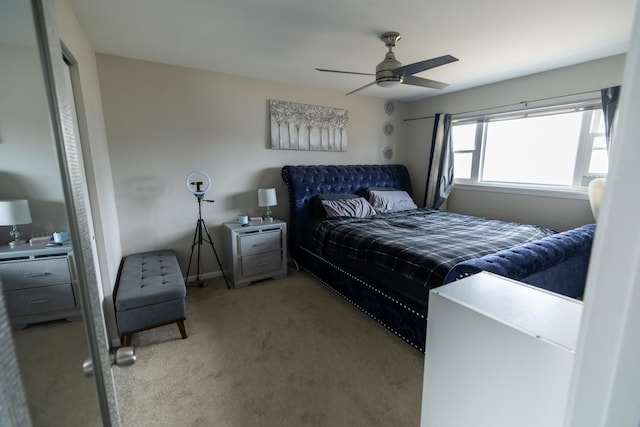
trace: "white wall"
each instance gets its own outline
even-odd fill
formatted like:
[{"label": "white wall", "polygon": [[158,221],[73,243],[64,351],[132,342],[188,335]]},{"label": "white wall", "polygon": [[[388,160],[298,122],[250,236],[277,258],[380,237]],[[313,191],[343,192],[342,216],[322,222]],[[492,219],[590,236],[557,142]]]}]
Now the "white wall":
[{"label": "white wall", "polygon": [[[429,117],[437,113],[458,114],[478,110],[503,106],[517,103],[597,90],[602,88],[621,84],[624,65],[624,54],[524,77],[431,98],[411,103],[408,110],[407,118]],[[570,199],[551,197],[537,197],[473,190],[454,189],[447,204],[447,210],[462,213],[536,224],[553,228],[560,231],[594,221],[586,196],[581,199]],[[406,121],[406,130],[408,135],[404,161],[414,170],[414,183],[422,183],[421,187],[416,187],[421,193],[414,191],[415,198],[422,201],[427,170],[420,171],[419,165],[423,163],[421,159],[428,157],[428,144],[431,138],[433,119]],[[548,104],[559,100],[548,100]],[[599,97],[599,94],[589,95]]]},{"label": "white wall", "polygon": [[[288,219],[288,197],[279,173],[284,164],[352,164],[383,163],[382,150],[388,143],[397,146],[403,135],[401,128],[405,105],[397,102],[395,115],[389,117],[384,111],[384,100],[314,89],[99,54],[98,66],[123,253],[168,248],[175,249],[185,271],[189,257],[197,216],[197,199],[186,189],[185,177],[191,170],[202,170],[209,174],[214,184],[206,197],[215,200],[214,204],[203,204],[203,217],[212,235],[218,254],[222,255],[220,227],[223,222],[234,220],[240,214],[258,215],[265,213],[257,207],[257,188],[276,186],[279,204],[273,209],[275,217]],[[349,109],[348,148],[347,152],[312,152],[269,149],[268,99],[272,99]],[[399,130],[390,137],[383,136],[383,124],[392,121]],[[217,272],[219,268],[212,255],[204,263],[204,272]],[[194,265],[189,274],[196,273]],[[398,162],[397,158],[388,163]]]}]

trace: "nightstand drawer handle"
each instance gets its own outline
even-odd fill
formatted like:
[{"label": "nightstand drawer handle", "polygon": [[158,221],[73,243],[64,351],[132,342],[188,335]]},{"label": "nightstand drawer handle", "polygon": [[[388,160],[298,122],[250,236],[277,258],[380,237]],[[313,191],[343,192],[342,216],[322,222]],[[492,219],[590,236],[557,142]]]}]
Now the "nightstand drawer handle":
[{"label": "nightstand drawer handle", "polygon": [[258,247],[266,245],[263,243],[255,243],[251,245],[253,246],[251,247]]},{"label": "nightstand drawer handle", "polygon": [[25,272],[24,277],[42,277],[47,276],[52,274],[47,272],[43,272],[41,273],[26,273]]},{"label": "nightstand drawer handle", "polygon": [[267,265],[271,262],[267,261],[261,261],[263,262],[258,262],[257,265],[260,266]]},{"label": "nightstand drawer handle", "polygon": [[49,300],[47,299],[40,299],[42,300],[29,301],[28,304],[37,304],[49,302]]}]

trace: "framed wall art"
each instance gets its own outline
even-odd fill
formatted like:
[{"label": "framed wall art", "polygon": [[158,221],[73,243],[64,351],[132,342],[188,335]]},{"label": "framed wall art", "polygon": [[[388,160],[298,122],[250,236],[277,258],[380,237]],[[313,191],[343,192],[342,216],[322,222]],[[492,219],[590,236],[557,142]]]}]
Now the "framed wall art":
[{"label": "framed wall art", "polygon": [[332,151],[343,152],[347,150],[347,134],[348,110],[343,109],[273,100],[269,100],[271,148],[285,150],[324,151]]}]

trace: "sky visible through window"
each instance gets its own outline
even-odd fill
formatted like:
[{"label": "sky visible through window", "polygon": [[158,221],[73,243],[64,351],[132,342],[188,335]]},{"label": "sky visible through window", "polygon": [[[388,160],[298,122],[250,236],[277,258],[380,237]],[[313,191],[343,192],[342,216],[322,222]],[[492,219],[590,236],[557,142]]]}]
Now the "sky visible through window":
[{"label": "sky visible through window", "polygon": [[482,181],[525,183],[549,185],[572,185],[574,166],[578,148],[582,111],[554,116],[549,116],[492,122],[488,124]]}]

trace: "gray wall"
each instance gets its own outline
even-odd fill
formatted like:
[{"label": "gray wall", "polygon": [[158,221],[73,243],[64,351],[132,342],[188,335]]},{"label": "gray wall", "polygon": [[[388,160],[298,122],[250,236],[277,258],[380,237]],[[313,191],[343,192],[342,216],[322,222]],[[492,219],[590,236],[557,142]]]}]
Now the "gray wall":
[{"label": "gray wall", "polygon": [[[28,199],[32,220],[31,224],[19,226],[26,238],[43,233],[49,235],[54,231],[68,229],[62,186],[49,120],[46,94],[34,37],[32,47],[27,44],[16,45],[0,44],[0,116],[4,118],[0,126],[0,199]],[[0,245],[5,245],[10,239],[8,233],[12,227],[0,226]]]},{"label": "gray wall", "polygon": [[[257,189],[261,187],[276,187],[279,204],[273,209],[274,217],[287,219],[288,215],[288,200],[286,190],[280,176],[280,168],[286,164],[342,164],[383,163],[382,150],[386,145],[399,143],[403,138],[402,121],[405,105],[398,103],[393,117],[384,113],[384,100],[314,89],[113,56],[98,54],[98,66],[122,246],[123,254],[168,247],[176,250],[183,268],[187,265],[197,218],[197,199],[186,189],[185,178],[191,170],[202,170],[209,174],[213,183],[205,198],[215,199],[215,204],[203,204],[203,216],[216,245],[222,244],[220,229],[223,222],[232,221],[240,214],[259,215],[265,212],[257,207]],[[344,152],[316,152],[269,149],[268,99],[272,99],[349,109],[348,150]],[[393,121],[398,129],[390,138],[383,134],[383,124],[388,121]],[[204,272],[218,271],[214,257],[208,256],[204,264]]]},{"label": "gray wall", "polygon": [[[219,231],[222,222],[231,221],[239,214],[258,215],[256,188],[275,185],[280,202],[274,210],[275,216],[286,219],[288,215],[286,191],[278,173],[283,164],[320,164],[383,163],[382,148],[391,142],[397,154],[393,162],[405,163],[409,168],[414,184],[414,198],[420,203],[423,197],[432,120],[406,121],[402,119],[431,115],[440,111],[454,113],[591,90],[620,83],[625,57],[619,56],[406,104],[400,102],[393,117],[386,116],[383,110],[383,100],[319,90],[112,56],[98,54],[98,64],[123,254],[167,246],[176,250],[184,268],[188,259],[197,215],[195,199],[185,188],[185,175],[192,170],[203,170],[210,174],[214,184],[207,196],[215,200],[215,205],[204,204],[203,215],[217,245],[221,242]],[[268,148],[268,98],[343,108],[349,109],[349,150],[345,153],[328,153],[272,150]],[[586,195],[580,198],[561,198],[455,189],[448,204],[448,210],[489,217],[537,224],[563,230],[593,221]],[[382,125],[389,119],[396,125],[397,132],[390,138],[383,136]],[[217,271],[217,267],[212,257],[204,267],[204,272]]]},{"label": "gray wall", "polygon": [[[439,113],[461,113],[539,99],[549,98],[595,90],[621,84],[624,65],[624,54],[599,60],[551,71],[422,100],[409,104],[407,118],[427,117]],[[579,198],[568,198],[533,196],[477,190],[454,189],[447,204],[447,209],[451,211],[500,219],[537,224],[561,231],[594,221],[586,195]],[[411,168],[416,186],[416,199],[421,201],[424,193],[424,184],[426,180],[426,170],[422,169],[423,159],[428,157],[428,145],[431,137],[433,119],[406,121],[406,131],[408,136],[403,152],[411,154],[402,159]],[[546,103],[558,102],[558,100],[550,100]]]},{"label": "gray wall", "polygon": [[99,271],[98,281],[101,285],[99,290],[103,299],[103,310],[105,315],[107,332],[112,341],[117,339],[112,294],[122,253],[121,251],[118,218],[116,213],[113,181],[107,143],[95,55],[94,51],[78,22],[76,16],[66,0],[55,1],[54,12],[58,34],[64,46],[76,62],[72,72],[75,102],[79,121],[79,132],[82,148],[94,229]]}]

